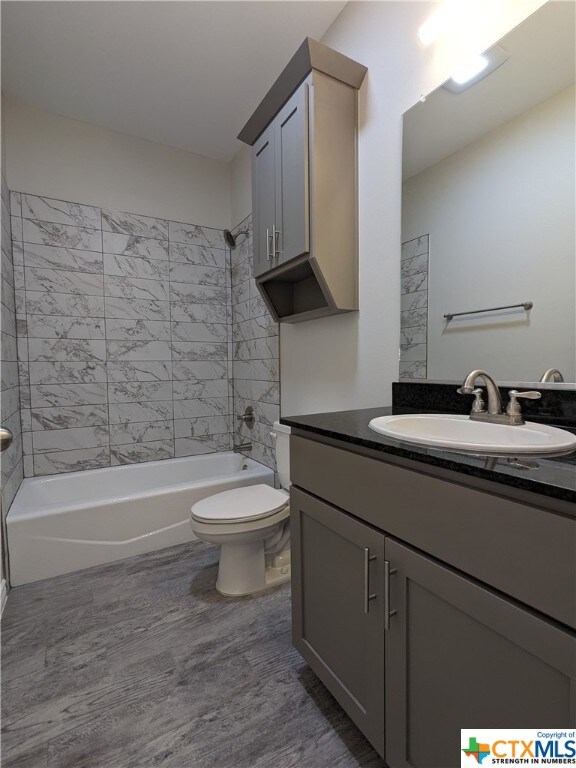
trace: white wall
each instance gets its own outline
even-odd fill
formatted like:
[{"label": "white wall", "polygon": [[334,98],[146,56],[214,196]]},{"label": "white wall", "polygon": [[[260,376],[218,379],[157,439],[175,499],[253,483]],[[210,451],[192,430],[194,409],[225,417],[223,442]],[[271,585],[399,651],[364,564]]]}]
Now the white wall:
[{"label": "white wall", "polygon": [[231,222],[233,227],[245,219],[251,213],[252,209],[251,168],[251,154],[250,147],[244,144],[231,163]]},{"label": "white wall", "polygon": [[383,2],[350,2],[324,37],[323,42],[368,66],[369,71],[360,93],[359,168],[360,312],[293,325],[281,324],[281,374],[282,414],[293,414],[376,406],[391,403],[391,382],[397,380],[399,351],[401,159],[402,115],[424,93],[428,93],[443,82],[461,59],[488,47],[544,3],[537,0],[472,0],[467,5],[467,26],[461,25],[448,36],[425,49],[417,40],[417,29],[441,4],[393,1]]},{"label": "white wall", "polygon": [[[462,379],[472,368],[484,368],[501,380],[537,381],[547,368],[558,367],[568,382],[576,377],[574,217],[575,203],[575,110],[574,87],[561,92],[404,183],[402,239],[430,234],[428,353],[428,379]],[[529,314],[521,309],[487,315],[459,318],[446,325],[444,312],[503,305],[529,300],[535,303]]]},{"label": "white wall", "polygon": [[6,94],[3,98],[6,152],[6,177],[10,189],[60,199],[219,228],[230,227],[230,164],[218,161],[50,113],[24,103]]}]

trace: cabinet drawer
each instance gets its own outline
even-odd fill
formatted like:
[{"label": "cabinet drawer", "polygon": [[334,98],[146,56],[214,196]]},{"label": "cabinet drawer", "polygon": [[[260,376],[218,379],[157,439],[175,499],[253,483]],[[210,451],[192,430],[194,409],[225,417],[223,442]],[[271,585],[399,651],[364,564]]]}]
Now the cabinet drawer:
[{"label": "cabinet drawer", "polygon": [[555,619],[576,629],[576,521],[491,494],[307,439],[291,436],[291,479],[294,484],[416,547]]}]

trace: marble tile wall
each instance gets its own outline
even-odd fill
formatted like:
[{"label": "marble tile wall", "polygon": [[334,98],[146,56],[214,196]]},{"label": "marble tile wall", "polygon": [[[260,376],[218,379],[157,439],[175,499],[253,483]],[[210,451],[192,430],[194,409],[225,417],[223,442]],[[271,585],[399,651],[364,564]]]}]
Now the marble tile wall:
[{"label": "marble tile wall", "polygon": [[[234,443],[252,442],[252,451],[245,454],[272,468],[276,469],[274,447],[270,434],[273,422],[279,418],[280,389],[279,384],[279,327],[269,313],[261,297],[252,274],[252,220],[250,216],[236,227],[234,233],[248,228],[250,235],[245,239],[239,238],[237,248],[231,252],[233,366],[234,420]],[[242,414],[248,405],[252,405],[255,412],[256,422],[252,430],[237,420],[237,415]]]},{"label": "marble tile wall", "polygon": [[13,260],[11,237],[10,202],[8,189],[3,173],[1,179],[1,327],[0,377],[1,381],[1,425],[11,430],[14,436],[13,444],[1,455],[1,475],[2,515],[4,519],[23,478],[23,459],[18,372],[14,281],[15,275]]},{"label": "marble tile wall", "polygon": [[427,338],[428,314],[429,235],[424,235],[401,244],[401,329],[399,378],[427,378]]},{"label": "marble tile wall", "polygon": [[230,449],[231,375],[232,338],[229,255],[220,230],[14,192],[11,196],[14,271],[25,476],[41,475],[212,452]]}]

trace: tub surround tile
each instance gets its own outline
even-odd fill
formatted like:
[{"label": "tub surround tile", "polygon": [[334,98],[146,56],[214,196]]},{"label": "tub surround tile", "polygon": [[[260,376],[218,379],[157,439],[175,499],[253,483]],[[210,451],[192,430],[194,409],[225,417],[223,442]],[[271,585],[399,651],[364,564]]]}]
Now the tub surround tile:
[{"label": "tub surround tile", "polygon": [[109,420],[110,424],[120,424],[128,422],[134,423],[138,422],[165,421],[174,418],[173,401],[167,401],[141,402],[109,403]]},{"label": "tub surround tile", "polygon": [[227,285],[227,271],[224,269],[186,263],[171,263],[169,273],[170,280],[174,282],[198,285],[210,285],[223,287]]},{"label": "tub surround tile", "polygon": [[422,361],[410,362],[400,362],[399,373],[400,378],[419,379],[426,379],[426,360]]},{"label": "tub surround tile", "polygon": [[417,310],[427,307],[427,290],[422,291],[408,293],[401,295],[401,311],[405,312]]},{"label": "tub surround tile", "polygon": [[26,194],[21,194],[21,214],[24,218],[88,228],[100,229],[101,223],[101,215],[100,208]]},{"label": "tub surround tile", "polygon": [[107,210],[102,210],[102,229],[109,232],[148,238],[153,238],[163,240],[167,239],[168,235],[168,222],[162,219],[115,211]]},{"label": "tub surround tile", "polygon": [[103,259],[104,274],[155,280],[167,280],[169,276],[169,265],[167,261],[163,260],[154,260],[142,257],[136,258],[129,256],[115,255],[104,252]]},{"label": "tub surround tile", "polygon": [[136,299],[121,297],[105,297],[105,314],[106,318],[119,319],[136,319],[169,321],[171,312],[170,303],[166,301]]},{"label": "tub surround tile", "polygon": [[417,291],[427,292],[428,286],[428,277],[427,272],[410,275],[401,279],[401,294],[411,294]]},{"label": "tub surround tile", "polygon": [[93,404],[84,406],[33,407],[30,412],[30,427],[33,431],[40,430],[68,429],[76,427],[97,426],[104,426],[108,424],[108,404]]},{"label": "tub surround tile", "polygon": [[177,322],[189,322],[212,323],[219,324],[228,322],[230,315],[226,304],[218,303],[196,303],[193,300],[189,301],[171,301],[171,320]]},{"label": "tub surround tile", "polygon": [[32,291],[27,290],[25,300],[25,309],[17,307],[17,312],[26,311],[28,315],[51,315],[70,316],[88,318],[95,318],[104,317],[104,298],[100,296],[92,296]]},{"label": "tub surround tile", "polygon": [[220,451],[227,451],[231,449],[231,436],[227,433],[225,434],[201,436],[190,438],[175,438],[175,456],[176,458]]},{"label": "tub surround tile", "polygon": [[109,447],[109,432],[107,426],[60,429],[51,431],[37,431],[32,433],[34,454],[59,451],[78,450],[88,448]]},{"label": "tub surround tile", "polygon": [[129,340],[133,339],[142,340],[146,340],[169,341],[171,337],[169,322],[160,321],[136,320],[106,319],[106,338],[112,340]]},{"label": "tub surround tile", "polygon": [[169,302],[169,286],[168,281],[155,280],[142,278],[133,278],[118,276],[104,275],[104,294],[108,297],[119,297],[129,299],[159,301]]},{"label": "tub surround tile", "polygon": [[105,383],[93,383],[83,384],[34,385],[30,387],[32,408],[38,408],[54,406],[74,406],[103,404],[107,402],[107,388]]},{"label": "tub surround tile", "polygon": [[227,344],[223,343],[185,342],[180,342],[174,341],[172,344],[172,358],[174,361],[185,360],[191,361],[202,360],[206,361],[215,360],[228,360],[228,351]]},{"label": "tub surround tile", "polygon": [[31,384],[76,383],[107,382],[107,376],[106,365],[102,362],[94,362],[29,362],[29,379]]},{"label": "tub surround tile", "polygon": [[172,363],[173,375],[174,380],[187,381],[200,383],[203,381],[213,379],[228,379],[228,363],[224,362],[200,360],[194,361],[175,361]]},{"label": "tub surround tile", "polygon": [[190,419],[199,417],[223,415],[227,415],[229,410],[228,397],[224,398],[201,398],[185,400],[174,400],[174,419]]},{"label": "tub surround tile", "polygon": [[[15,216],[20,217],[22,216],[22,212],[21,201],[22,196],[20,192],[9,191],[8,193],[9,197],[10,213]],[[4,177],[2,174],[2,196],[4,201],[5,201],[7,190],[5,186],[6,182]]]},{"label": "tub surround tile", "polygon": [[84,228],[42,221],[23,219],[22,240],[26,243],[41,244],[93,251],[102,251],[102,232],[98,229]]},{"label": "tub surround tile", "polygon": [[230,416],[206,416],[200,417],[174,420],[174,436],[177,438],[184,438],[203,437],[230,433]]},{"label": "tub surround tile", "polygon": [[99,360],[104,361],[106,357],[106,342],[102,340],[61,338],[53,339],[30,338],[28,344],[28,356],[30,361],[78,361]]},{"label": "tub surround tile", "polygon": [[120,233],[115,233],[103,231],[103,249],[104,253],[121,255],[129,257],[159,260],[168,260],[168,240],[156,239]]},{"label": "tub surround tile", "polygon": [[111,465],[113,466],[174,458],[175,453],[174,448],[174,441],[170,439],[138,443],[133,443],[126,445],[116,445],[111,448]]},{"label": "tub surround tile", "polygon": [[167,341],[155,341],[137,340],[121,341],[111,340],[106,342],[107,358],[110,361],[128,360],[141,361],[171,361],[171,356],[170,343]]},{"label": "tub surround tile", "polygon": [[173,341],[194,342],[224,342],[228,340],[230,333],[230,329],[228,325],[224,323],[205,323],[183,322],[172,322],[171,331]]},{"label": "tub surround tile", "polygon": [[401,259],[402,261],[410,259],[416,256],[429,253],[429,235],[424,235],[403,243],[401,249]]},{"label": "tub surround tile", "polygon": [[405,328],[427,324],[427,316],[428,312],[427,307],[421,309],[410,311],[405,311],[401,312],[401,328]]},{"label": "tub surround tile", "polygon": [[225,243],[222,230],[170,221],[169,224],[169,238],[171,242],[221,249],[225,249]]},{"label": "tub surround tile", "polygon": [[168,441],[174,439],[175,423],[172,419],[163,421],[153,421],[132,423],[128,422],[110,425],[110,445],[128,445],[132,443],[141,443],[163,441]]},{"label": "tub surround tile", "polygon": [[399,374],[401,378],[426,378],[427,365],[428,297],[429,241],[428,234],[406,242],[402,245],[401,264],[401,305],[400,322],[401,328]]},{"label": "tub surround tile", "polygon": [[401,261],[401,277],[405,278],[412,275],[421,274],[428,274],[428,253],[426,252],[420,255],[407,259]]},{"label": "tub surround tile", "polygon": [[168,381],[152,382],[126,382],[112,383],[108,385],[108,403],[121,403],[151,401],[168,401],[172,396],[172,383]]},{"label": "tub surround tile", "polygon": [[172,363],[165,361],[120,361],[114,362],[108,361],[107,366],[108,379],[110,382],[167,381],[172,380]]},{"label": "tub surround tile", "polygon": [[34,454],[34,472],[38,475],[55,474],[68,472],[102,468],[110,466],[110,448],[89,448],[85,449],[45,453]]},{"label": "tub surround tile", "polygon": [[226,251],[222,248],[213,248],[201,245],[188,245],[171,241],[169,249],[169,258],[171,262],[183,263],[187,263],[200,266],[226,268]]},{"label": "tub surround tile", "polygon": [[195,285],[183,283],[170,282],[170,295],[171,301],[190,301],[199,304],[223,304],[225,309],[227,302],[227,295],[226,288],[217,286],[203,285]]},{"label": "tub surround tile", "polygon": [[105,323],[103,318],[87,318],[50,315],[30,315],[25,315],[21,323],[26,323],[19,332],[19,336],[28,336],[29,340],[33,338],[86,339],[105,339]]},{"label": "tub surround tile", "polygon": [[221,379],[210,379],[197,382],[188,380],[181,381],[175,380],[172,383],[172,392],[174,400],[203,398],[228,397],[228,380],[223,378]]}]

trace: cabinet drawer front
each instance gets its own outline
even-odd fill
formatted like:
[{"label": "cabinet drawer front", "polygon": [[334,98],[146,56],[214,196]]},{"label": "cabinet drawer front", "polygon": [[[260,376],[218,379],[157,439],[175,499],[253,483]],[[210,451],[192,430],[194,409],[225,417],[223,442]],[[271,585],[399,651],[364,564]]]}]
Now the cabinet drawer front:
[{"label": "cabinet drawer front", "polygon": [[384,536],[369,526],[294,488],[291,493],[292,584],[293,608],[293,639],[296,647],[329,690],[380,753],[384,751],[384,624],[383,620],[384,556]]},{"label": "cabinet drawer front", "polygon": [[491,494],[300,437],[291,436],[291,478],[293,483],[383,530],[554,618],[576,629],[576,521]]},{"label": "cabinet drawer front", "polygon": [[538,723],[556,723],[555,728],[574,728],[576,724],[576,636],[480,586],[404,545],[386,538],[386,557],[394,571],[390,585],[390,607],[396,611],[386,636],[386,761],[393,768],[455,768],[460,765],[459,728],[526,728]]}]

